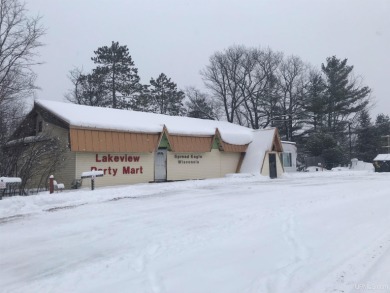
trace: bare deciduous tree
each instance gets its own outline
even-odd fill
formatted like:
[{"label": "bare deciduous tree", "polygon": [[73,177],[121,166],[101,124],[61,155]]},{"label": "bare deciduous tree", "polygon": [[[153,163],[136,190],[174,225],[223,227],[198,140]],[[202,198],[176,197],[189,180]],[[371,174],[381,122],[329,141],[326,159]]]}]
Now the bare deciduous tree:
[{"label": "bare deciduous tree", "polygon": [[6,174],[22,178],[22,183],[19,189],[21,195],[27,195],[27,189],[34,187],[38,189],[47,187],[47,180],[51,173],[59,170],[63,165],[67,147],[62,140],[50,134],[46,134],[30,137],[25,137],[8,142],[4,149],[7,156]]},{"label": "bare deciduous tree", "polygon": [[41,17],[28,17],[25,4],[15,0],[0,0],[0,107],[5,100],[17,99],[31,95],[32,91],[36,88],[34,85],[35,75],[32,70],[33,65],[39,64],[35,59],[37,55],[36,49],[42,46],[40,39],[45,32],[44,28],[40,24]]},{"label": "bare deciduous tree", "polygon": [[213,96],[222,102],[227,121],[234,122],[237,118],[237,112],[239,108],[244,101],[245,96],[244,96],[240,86],[245,78],[246,72],[242,65],[242,61],[245,56],[246,48],[241,46],[229,47],[225,52],[217,52],[210,57],[210,63],[201,73],[202,76],[207,88],[210,89]]},{"label": "bare deciduous tree", "polygon": [[247,73],[241,88],[245,97],[243,104],[244,108],[241,113],[245,113],[244,115],[248,126],[254,129],[264,128],[270,125],[273,121],[276,114],[277,95],[276,94],[277,90],[276,73],[279,65],[283,57],[283,54],[279,52],[275,52],[268,48],[266,50],[254,48],[247,50],[247,56],[243,65]]},{"label": "bare deciduous tree", "polygon": [[89,74],[84,74],[82,70],[83,69],[75,68],[69,72],[68,78],[73,83],[73,88],[65,94],[65,98],[69,101],[73,103],[84,105],[93,106],[110,106],[111,102],[106,97],[108,92],[104,84],[106,76],[99,74],[96,72]]},{"label": "bare deciduous tree", "polygon": [[201,72],[207,88],[210,89],[213,97],[220,101],[223,106],[226,120],[230,122],[235,122],[256,129],[262,128],[271,124],[276,114],[277,98],[277,69],[283,57],[283,53],[275,52],[269,49],[251,48],[247,48],[243,46],[235,46],[229,48],[223,52],[216,52],[210,59],[210,64]]},{"label": "bare deciduous tree", "polygon": [[295,130],[299,129],[302,120],[305,86],[308,80],[308,67],[298,56],[291,56],[283,60],[279,68],[279,74],[278,78],[279,94],[280,96],[278,105],[280,110],[279,124],[278,122],[280,133],[284,136],[287,141],[291,141]]},{"label": "bare deciduous tree", "polygon": [[[4,154],[2,148],[17,124],[22,119],[23,109],[23,99],[32,95],[36,87],[34,84],[36,76],[31,67],[40,63],[34,60],[37,56],[37,49],[43,45],[39,40],[45,32],[44,28],[40,25],[41,17],[29,17],[27,11],[25,4],[17,0],[0,0],[0,163],[5,161]],[[0,167],[0,172],[4,172],[3,167],[4,163]]]}]

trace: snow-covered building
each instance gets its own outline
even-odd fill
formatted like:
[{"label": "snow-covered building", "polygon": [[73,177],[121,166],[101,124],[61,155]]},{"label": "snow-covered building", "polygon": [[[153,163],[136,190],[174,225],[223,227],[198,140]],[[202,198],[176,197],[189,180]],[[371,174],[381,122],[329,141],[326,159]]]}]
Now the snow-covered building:
[{"label": "snow-covered building", "polygon": [[[65,184],[65,188],[70,188],[75,179],[80,179],[82,172],[99,170],[104,172],[104,176],[96,180],[96,186],[104,186],[148,182],[214,178],[222,177],[229,173],[248,172],[278,177],[283,171],[280,155],[283,148],[276,128],[257,131],[227,122],[207,120],[184,117],[177,117],[151,113],[88,106],[43,100],[36,100],[33,109],[21,126],[30,128],[29,135],[36,136],[48,135],[58,137],[67,145],[66,162],[54,175],[57,181]],[[10,144],[19,142],[22,132],[16,131]],[[83,185],[90,184],[88,179]]]},{"label": "snow-covered building", "polygon": [[271,129],[254,130],[252,131],[253,137],[252,142],[248,146],[248,148],[243,158],[242,165],[240,169],[240,173],[248,173],[257,174],[260,169],[260,174],[274,178],[279,177],[284,171],[281,159],[281,153],[283,150],[282,144],[280,140],[278,132],[276,128],[269,128]]},{"label": "snow-covered building", "polygon": [[375,172],[390,172],[390,154],[379,154],[374,158],[373,163],[375,170]]}]

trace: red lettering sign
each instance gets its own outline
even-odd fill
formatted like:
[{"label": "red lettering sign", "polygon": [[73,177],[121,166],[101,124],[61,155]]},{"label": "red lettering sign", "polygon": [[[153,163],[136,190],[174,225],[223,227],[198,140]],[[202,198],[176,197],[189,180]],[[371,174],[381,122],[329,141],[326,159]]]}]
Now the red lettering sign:
[{"label": "red lettering sign", "polygon": [[99,154],[96,154],[95,157],[95,161],[98,162],[139,162],[140,160],[140,156],[122,155],[124,156],[114,156],[110,154],[105,155],[101,156],[101,158],[100,159]]}]

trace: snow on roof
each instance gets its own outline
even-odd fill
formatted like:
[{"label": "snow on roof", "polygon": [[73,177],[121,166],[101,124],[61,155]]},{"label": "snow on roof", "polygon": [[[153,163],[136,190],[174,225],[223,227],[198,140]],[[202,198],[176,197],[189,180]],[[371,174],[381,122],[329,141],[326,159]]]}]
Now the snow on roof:
[{"label": "snow on roof", "polygon": [[288,141],[281,141],[282,144],[289,144],[296,145],[296,142]]},{"label": "snow on roof", "polygon": [[297,151],[297,147],[295,142],[285,141],[281,141],[283,148],[283,152],[292,152],[296,153]]},{"label": "snow on roof", "polygon": [[17,139],[9,141],[5,144],[8,146],[10,146],[22,143],[27,144],[29,143],[42,141],[47,140],[47,138],[43,136],[38,135],[36,136],[30,136]]},{"label": "snow on roof", "polygon": [[0,182],[13,183],[20,183],[22,182],[21,178],[17,177],[0,177]]},{"label": "snow on roof", "polygon": [[386,161],[390,160],[390,154],[378,154],[374,159],[374,161]]},{"label": "snow on roof", "polygon": [[244,158],[241,166],[240,173],[246,173],[259,174],[266,151],[272,151],[273,140],[275,133],[275,128],[269,128],[271,129],[254,130],[252,131],[253,135],[253,141],[249,145]]},{"label": "snow on roof", "polygon": [[125,110],[87,106],[70,103],[58,102],[39,99],[35,101],[36,104],[49,111],[69,124],[70,126],[111,130],[135,132],[154,133],[162,132],[164,124],[170,134],[176,134],[194,136],[205,136],[214,135],[218,127],[223,141],[230,144],[243,145],[250,143],[253,138],[251,129],[224,121],[220,121],[208,120],[184,117]]}]

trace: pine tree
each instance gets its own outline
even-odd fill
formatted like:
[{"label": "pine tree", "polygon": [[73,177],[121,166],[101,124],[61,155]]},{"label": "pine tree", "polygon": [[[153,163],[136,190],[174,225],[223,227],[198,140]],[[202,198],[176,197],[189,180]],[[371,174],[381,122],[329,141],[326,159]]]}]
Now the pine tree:
[{"label": "pine tree", "polygon": [[377,115],[376,119],[375,126],[377,130],[378,135],[382,136],[389,135],[390,135],[390,119],[389,115],[386,115],[382,113],[378,115]]},{"label": "pine tree", "polygon": [[112,108],[129,108],[132,100],[136,99],[139,94],[141,94],[144,88],[140,83],[140,78],[138,75],[138,70],[135,66],[128,49],[126,45],[120,46],[118,42],[112,42],[110,47],[105,46],[101,47],[94,51],[95,57],[90,58],[97,66],[93,71],[92,75],[101,76],[105,76],[104,87],[110,94],[106,97],[112,104]]},{"label": "pine tree", "polygon": [[186,103],[187,112],[187,116],[190,117],[204,119],[209,119],[214,120],[217,118],[217,114],[215,110],[216,107],[214,102],[206,94],[201,92],[197,89],[191,87],[186,90],[186,97],[189,99]]},{"label": "pine tree", "polygon": [[204,119],[209,119],[214,120],[213,111],[209,104],[204,97],[199,97],[199,98],[195,100],[191,100],[191,101],[187,103],[188,110],[187,115],[189,117]]},{"label": "pine tree", "polygon": [[322,72],[324,73],[326,86],[325,95],[325,112],[328,131],[339,132],[346,126],[345,122],[351,114],[357,113],[364,109],[369,104],[369,95],[371,91],[368,86],[361,87],[358,80],[352,78],[352,74],[353,66],[347,65],[347,59],[341,60],[333,56],[327,58],[326,64],[322,64]]},{"label": "pine tree", "polygon": [[343,163],[347,162],[346,154],[343,150],[338,144],[334,136],[330,134],[322,132],[318,132],[320,133],[315,133],[310,136],[307,140],[305,147],[307,152],[312,156],[321,156],[324,160],[326,165],[325,167],[329,169]]},{"label": "pine tree", "polygon": [[390,149],[384,147],[384,146],[388,146],[389,142],[388,137],[386,136],[390,135],[390,119],[389,115],[386,115],[382,113],[382,114],[377,115],[375,125],[376,135],[376,139],[378,146],[377,154],[382,153],[386,153],[390,152]]},{"label": "pine tree", "polygon": [[183,100],[185,96],[183,92],[177,89],[177,85],[168,78],[163,72],[155,79],[151,78],[150,82],[149,95],[149,104],[148,108],[155,113],[171,115],[182,115],[184,112],[183,104]]},{"label": "pine tree", "polygon": [[379,142],[377,138],[377,133],[375,127],[371,124],[371,119],[367,110],[362,110],[358,118],[358,127],[356,131],[357,136],[356,145],[356,152],[357,158],[366,162],[371,162],[377,154],[379,146]]},{"label": "pine tree", "polygon": [[[353,66],[347,65],[347,59],[341,60],[333,56],[326,59],[326,64],[322,64],[322,75],[318,73],[311,74],[307,84],[305,93],[306,97],[304,106],[308,117],[307,122],[314,127],[303,133],[312,133],[308,140],[307,149],[314,149],[309,145],[318,142],[315,146],[319,148],[322,157],[333,164],[343,164],[348,162],[348,153],[350,160],[352,152],[352,142],[353,136],[351,130],[356,114],[365,110],[369,102],[369,97],[371,90],[366,86],[361,86],[361,81],[353,77]],[[331,137],[335,145],[325,143],[330,142]],[[361,155],[368,150],[362,151]]]},{"label": "pine tree", "polygon": [[313,127],[312,131],[316,132],[324,128],[325,122],[324,117],[325,119],[325,90],[326,86],[324,81],[320,73],[316,72],[311,72],[307,83],[306,88],[303,108],[305,112],[304,121]]}]

